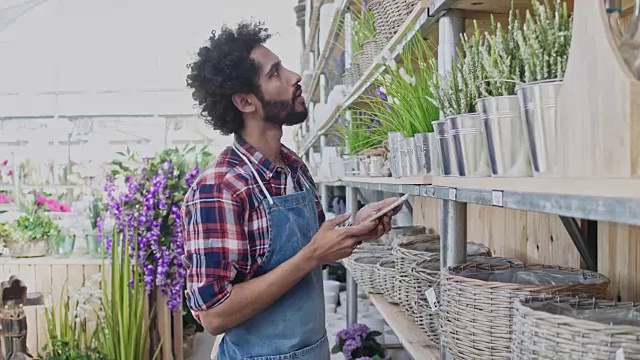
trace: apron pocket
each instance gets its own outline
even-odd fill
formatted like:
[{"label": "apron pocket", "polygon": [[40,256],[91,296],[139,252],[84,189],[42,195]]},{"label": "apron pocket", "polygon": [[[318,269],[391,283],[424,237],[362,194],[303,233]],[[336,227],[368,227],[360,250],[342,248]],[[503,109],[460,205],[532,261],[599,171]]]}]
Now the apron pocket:
[{"label": "apron pocket", "polygon": [[325,334],[320,340],[313,344],[307,347],[286,354],[258,357],[249,357],[243,360],[288,360],[292,359],[315,360],[328,360],[330,355],[329,354],[329,347],[327,335]]}]

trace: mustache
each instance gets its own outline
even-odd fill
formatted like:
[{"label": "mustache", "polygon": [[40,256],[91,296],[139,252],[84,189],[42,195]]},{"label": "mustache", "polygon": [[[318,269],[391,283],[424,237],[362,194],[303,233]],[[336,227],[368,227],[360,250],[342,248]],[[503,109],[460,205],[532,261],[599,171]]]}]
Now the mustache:
[{"label": "mustache", "polygon": [[302,93],[302,89],[300,84],[299,84],[295,86],[294,91],[292,96],[292,100],[294,100],[300,96],[301,96]]}]

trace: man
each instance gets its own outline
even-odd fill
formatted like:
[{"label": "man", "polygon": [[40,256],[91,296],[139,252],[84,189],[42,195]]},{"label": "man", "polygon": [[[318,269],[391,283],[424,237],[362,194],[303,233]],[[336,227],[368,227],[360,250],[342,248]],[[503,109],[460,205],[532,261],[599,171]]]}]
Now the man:
[{"label": "man", "polygon": [[321,266],[349,256],[359,243],[377,238],[390,230],[391,213],[374,222],[366,220],[396,200],[390,199],[367,206],[357,213],[353,226],[335,228],[350,217],[344,214],[326,222],[308,169],[296,154],[281,144],[282,128],[302,123],[307,117],[308,111],[300,87],[300,76],[284,67],[276,55],[263,45],[271,37],[262,24],[240,23],[236,29],[225,27],[217,34],[213,32],[207,45],[199,50],[197,60],[191,64],[187,82],[208,124],[223,134],[235,134],[234,144],[221,153],[213,166],[205,170],[186,195],[183,208],[186,263],[188,268],[186,297],[189,307],[211,335],[225,334],[217,345],[217,359],[287,359],[328,360],[329,352],[325,328],[324,303]]}]

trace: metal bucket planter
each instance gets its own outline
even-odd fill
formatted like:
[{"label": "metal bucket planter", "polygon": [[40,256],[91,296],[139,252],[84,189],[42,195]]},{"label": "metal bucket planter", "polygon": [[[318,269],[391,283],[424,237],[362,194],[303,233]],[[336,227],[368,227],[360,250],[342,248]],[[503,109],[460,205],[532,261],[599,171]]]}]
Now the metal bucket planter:
[{"label": "metal bucket planter", "polygon": [[474,113],[472,114],[463,114],[452,116],[447,118],[450,124],[458,170],[460,176],[481,177],[490,176],[489,158],[484,136],[484,132],[482,124],[482,117],[478,114]]},{"label": "metal bucket planter", "polygon": [[558,176],[557,159],[557,131],[556,116],[557,98],[562,85],[562,81],[555,80],[542,81],[524,84],[516,87],[516,93],[520,102],[521,115],[527,136],[530,150],[531,162],[534,176]]},{"label": "metal bucket planter", "polygon": [[381,156],[372,156],[368,158],[368,176],[374,177],[378,177],[383,176],[383,171],[385,159]]},{"label": "metal bucket planter", "polygon": [[409,168],[408,145],[406,140],[403,136],[399,141],[400,165],[399,176],[407,176],[411,173],[409,173]]},{"label": "metal bucket planter", "polygon": [[525,130],[521,118],[519,101],[517,96],[500,96],[479,99],[476,103],[478,111],[481,115],[483,122],[491,169],[491,174],[495,177],[526,177],[531,176],[531,165]]},{"label": "metal bucket planter", "polygon": [[343,158],[344,168],[344,172],[345,176],[357,176],[359,173],[359,161],[357,156],[353,156],[349,155],[350,156],[344,156]]},{"label": "metal bucket planter", "polygon": [[411,176],[419,175],[419,170],[418,153],[416,143],[414,137],[410,137],[405,139],[406,144],[407,148],[407,160],[408,166],[406,175]]},{"label": "metal bucket planter", "polygon": [[442,170],[442,175],[447,176],[458,176],[458,171],[455,156],[455,152],[449,124],[448,120],[441,120],[433,122],[438,144],[438,148],[440,167]]},{"label": "metal bucket planter", "polygon": [[393,177],[397,178],[401,176],[400,147],[400,142],[402,139],[401,133],[397,132],[388,133],[389,152],[389,156],[391,172]]},{"label": "metal bucket planter", "polygon": [[418,175],[438,175],[438,160],[437,139],[435,133],[420,133],[414,135],[416,145],[418,164]]}]

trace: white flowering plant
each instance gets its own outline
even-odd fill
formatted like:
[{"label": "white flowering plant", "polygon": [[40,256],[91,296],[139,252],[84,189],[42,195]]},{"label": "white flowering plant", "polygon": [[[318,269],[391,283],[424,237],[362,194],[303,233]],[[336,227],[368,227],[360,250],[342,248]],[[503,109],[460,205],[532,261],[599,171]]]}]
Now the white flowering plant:
[{"label": "white flowering plant", "polygon": [[532,0],[532,12],[527,11],[522,27],[515,32],[518,45],[524,65],[524,78],[526,82],[532,82],[544,80],[563,78],[567,67],[572,31],[572,18],[569,14],[566,2],[561,0],[555,0],[553,8],[547,0],[543,2]]},{"label": "white flowering plant", "polygon": [[[506,32],[500,23],[496,23],[492,15],[491,20],[491,25],[492,33],[485,33],[485,39],[481,45],[474,42],[479,41],[479,36],[474,35],[474,40],[473,51],[478,51],[479,59],[481,63],[481,69],[477,81],[480,81],[480,95],[485,97],[496,96],[507,96],[515,94],[515,88],[517,84],[523,81],[524,75],[524,67],[519,44],[516,39],[518,31],[521,29],[521,22],[519,13],[512,8],[510,13],[508,26]],[[476,34],[479,32],[476,24]]]},{"label": "white flowering plant", "polygon": [[99,289],[100,273],[86,280],[83,287],[74,292],[64,286],[56,307],[48,297],[45,309],[46,328],[48,337],[48,341],[43,348],[40,358],[50,360],[85,360],[108,359],[96,346],[96,319],[91,316],[97,313],[100,317],[101,290]]}]

